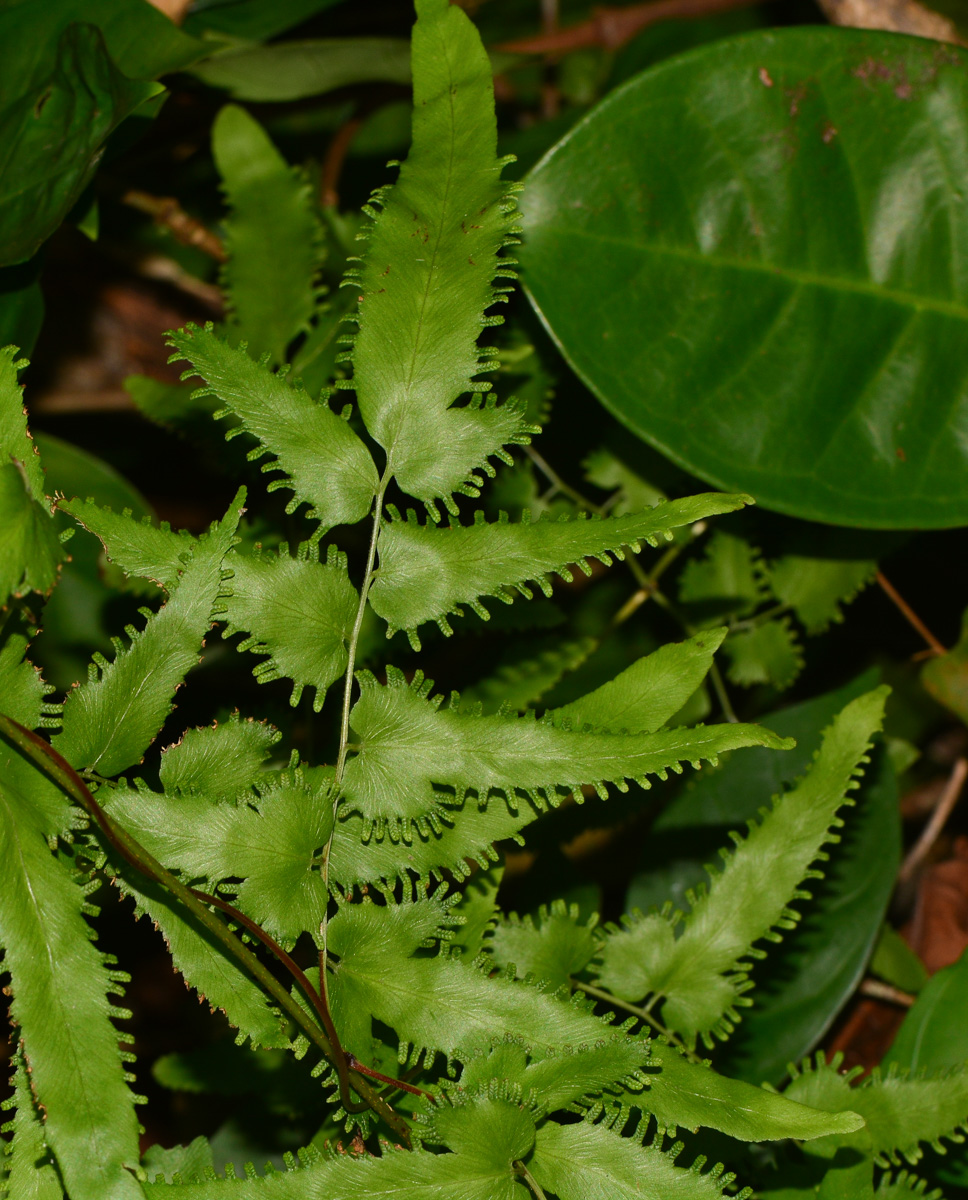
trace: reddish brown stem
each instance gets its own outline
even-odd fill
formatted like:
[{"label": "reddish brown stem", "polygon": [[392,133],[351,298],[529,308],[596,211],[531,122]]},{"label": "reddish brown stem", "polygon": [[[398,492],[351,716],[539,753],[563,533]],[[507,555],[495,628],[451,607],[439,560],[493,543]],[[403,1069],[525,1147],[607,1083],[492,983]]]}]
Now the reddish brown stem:
[{"label": "reddish brown stem", "polygon": [[882,571],[878,570],[876,576],[877,583],[891,600],[906,619],[925,641],[935,656],[945,655],[947,651],[943,644],[938,640],[885,576]]},{"label": "reddish brown stem", "polygon": [[181,244],[199,249],[220,263],[225,263],[229,256],[220,238],[197,219],[189,216],[174,197],[160,197],[135,189],[129,189],[120,197],[123,203],[148,215],[159,225],[167,229]]},{"label": "reddish brown stem", "polygon": [[351,1054],[346,1057],[349,1069],[362,1075],[388,1085],[393,1088],[405,1091],[411,1094],[422,1096],[431,1099],[435,1099],[434,1094],[417,1087],[403,1080],[386,1075],[364,1065]]},{"label": "reddish brown stem", "polygon": [[529,54],[563,54],[589,47],[601,47],[614,50],[621,47],[649,25],[662,20],[700,17],[709,14],[749,6],[755,0],[650,0],[650,2],[621,8],[598,8],[588,20],[566,28],[528,38],[517,39],[499,44],[496,49],[510,53]]}]

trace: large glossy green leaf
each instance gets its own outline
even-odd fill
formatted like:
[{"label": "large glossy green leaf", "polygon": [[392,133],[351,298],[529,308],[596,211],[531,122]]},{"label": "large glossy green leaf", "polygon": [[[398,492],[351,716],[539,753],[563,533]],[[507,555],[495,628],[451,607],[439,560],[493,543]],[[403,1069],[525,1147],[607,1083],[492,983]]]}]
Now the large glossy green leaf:
[{"label": "large glossy green leaf", "polygon": [[968,521],[966,446],[957,433],[967,418],[968,276],[960,267],[968,239],[963,183],[968,162],[968,73],[963,52],[916,38],[841,29],[802,28],[760,33],[698,49],[642,74],[607,99],[556,146],[530,175],[522,260],[532,301],[574,367],[608,408],[638,434],[690,470],[725,488],[749,491],[765,506],[804,517],[873,527],[952,526]]},{"label": "large glossy green leaf", "polygon": [[0,209],[0,262],[6,264],[27,261],[60,223],[92,177],[108,135],[129,113],[160,90],[155,84],[132,81],[120,72],[109,55],[100,31],[89,24],[68,26],[58,44],[54,61],[47,64],[47,74],[29,81],[23,94],[13,96],[0,112]]}]

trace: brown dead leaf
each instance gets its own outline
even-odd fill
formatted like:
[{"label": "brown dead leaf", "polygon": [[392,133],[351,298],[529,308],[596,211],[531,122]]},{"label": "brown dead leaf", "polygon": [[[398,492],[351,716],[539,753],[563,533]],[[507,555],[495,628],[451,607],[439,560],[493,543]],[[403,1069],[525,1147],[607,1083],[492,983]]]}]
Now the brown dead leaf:
[{"label": "brown dead leaf", "polygon": [[960,836],[955,840],[952,858],[926,867],[919,876],[913,915],[902,932],[911,947],[923,961],[930,974],[954,963],[968,946],[968,837]]}]

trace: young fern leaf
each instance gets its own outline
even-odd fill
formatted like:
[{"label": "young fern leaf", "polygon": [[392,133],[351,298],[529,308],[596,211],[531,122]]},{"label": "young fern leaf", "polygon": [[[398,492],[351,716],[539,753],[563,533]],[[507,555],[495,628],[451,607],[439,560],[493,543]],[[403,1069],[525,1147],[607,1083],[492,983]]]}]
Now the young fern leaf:
[{"label": "young fern leaf", "polygon": [[747,838],[734,835],[736,850],[723,853],[724,865],[719,874],[710,869],[710,890],[691,898],[691,909],[677,938],[676,927],[682,914],[638,916],[628,920],[625,928],[612,930],[602,949],[598,983],[624,1000],[637,1001],[649,993],[663,998],[663,1021],[693,1044],[700,1034],[709,1045],[713,1034],[724,1037],[739,1018],[736,1006],[751,1003],[742,994],[749,988],[746,957],[764,957],[753,945],[759,938],[780,939],[775,930],[792,928],[799,915],[788,907],[790,900],[808,896],[798,886],[804,879],[819,876],[810,864],[824,857],[821,846],[837,837],[829,831],[842,823],[835,814],[847,799],[874,733],[880,728],[887,689],[881,687],[848,704],[824,735],[824,742],[808,774],[794,790],[777,799],[758,825],[751,821]]},{"label": "young fern leaf", "polygon": [[54,584],[63,554],[45,493],[44,475],[38,452],[28,431],[18,371],[27,366],[26,360],[16,360],[16,346],[0,348],[0,609],[12,595],[20,595],[29,591],[48,592]]},{"label": "young fern leaf", "polygon": [[759,1087],[718,1074],[708,1066],[687,1060],[678,1050],[660,1040],[652,1046],[657,1061],[642,1070],[642,1082],[620,1088],[618,1106],[608,1097],[588,1107],[593,1118],[605,1111],[609,1124],[619,1129],[628,1121],[630,1108],[655,1117],[659,1131],[674,1137],[678,1128],[695,1132],[701,1128],[714,1129],[736,1139],[749,1142],[787,1139],[810,1140],[827,1136],[851,1133],[863,1127],[863,1118],[848,1110],[827,1111]]},{"label": "young fern leaf", "polygon": [[[792,744],[758,726],[738,724],[673,730],[646,735],[571,730],[527,716],[479,716],[460,712],[456,694],[451,708],[440,709],[442,696],[430,697],[431,685],[419,671],[409,686],[400,672],[387,667],[388,685],[382,687],[367,671],[358,674],[362,692],[350,715],[358,750],[347,766],[341,795],[344,812],[360,814],[366,823],[365,838],[374,828],[379,839],[389,826],[392,837],[411,841],[411,825],[423,836],[440,828],[441,810],[462,804],[468,791],[476,792],[480,806],[486,806],[490,792],[501,791],[513,812],[518,790],[527,794],[538,808],[558,803],[558,788],[577,793],[582,785],[594,785],[602,796],[607,782],[625,789],[628,778],[650,787],[648,776],[681,773],[683,762],[713,761],[728,749],[754,745],[783,749]],[[455,789],[454,800],[435,792],[434,785]]]},{"label": "young fern leaf", "polygon": [[923,1157],[923,1143],[945,1154],[942,1137],[961,1143],[968,1126],[968,1069],[960,1067],[949,1073],[912,1077],[893,1071],[886,1075],[876,1073],[857,1086],[851,1086],[853,1080],[861,1071],[860,1067],[841,1075],[839,1068],[843,1056],[837,1055],[829,1065],[821,1054],[813,1064],[807,1059],[794,1073],[785,1095],[800,1102],[834,1111],[851,1109],[863,1118],[871,1135],[873,1152],[882,1166],[899,1163],[901,1156],[913,1165]]},{"label": "young fern leaf", "polygon": [[260,443],[248,456],[254,460],[271,453],[273,457],[260,468],[265,472],[280,470],[284,475],[268,484],[268,490],[289,489],[295,493],[286,510],[293,513],[303,502],[311,505],[307,516],[320,522],[320,534],[337,524],[357,522],[367,515],[379,484],[371,454],[344,417],[334,414],[325,396],[315,402],[300,385],[288,383],[281,373],[273,373],[265,362],[253,360],[243,347],[234,348],[216,336],[210,324],[203,329],[191,325],[169,335],[168,343],[175,351],[171,361],[186,360],[192,365],[182,378],[200,374],[206,384],[197,394],[213,394],[223,403],[218,416],[234,415],[241,421],[226,433],[227,440],[245,431]]},{"label": "young fern leaf", "polygon": [[494,864],[476,874],[465,888],[455,909],[456,914],[464,919],[464,923],[456,932],[451,944],[452,952],[457,949],[467,961],[472,961],[482,952],[486,933],[498,916],[497,895],[504,872],[503,864]]},{"label": "young fern leaf", "polygon": [[318,852],[327,842],[333,825],[328,780],[307,781],[299,769],[270,777],[246,803],[218,803],[203,795],[181,795],[177,800],[143,789],[113,789],[106,807],[112,818],[171,870],[180,870],[186,878],[205,880],[209,893],[229,877],[239,879],[235,904],[273,936],[290,945],[303,931],[317,931],[326,909],[328,894],[319,869]]},{"label": "young fern leaf", "polygon": [[407,630],[413,640],[417,626],[434,619],[447,634],[450,630],[447,616],[461,613],[461,604],[469,605],[479,616],[488,616],[479,599],[490,595],[510,604],[514,591],[531,599],[530,581],[535,581],[546,596],[551,594],[550,572],[571,581],[570,563],[589,575],[588,557],[610,564],[613,556],[622,560],[626,546],[637,553],[644,542],[654,546],[674,529],[717,514],[734,511],[749,502],[749,497],[712,493],[665,502],[641,513],[594,519],[580,517],[555,520],[485,523],[480,513],[474,525],[441,527],[420,524],[414,519],[389,521],[380,532],[380,566],[370,596],[373,610],[387,622],[390,634],[398,629]]},{"label": "young fern leaf", "polygon": [[506,969],[514,967],[519,977],[530,977],[554,990],[566,985],[589,965],[598,948],[598,941],[593,931],[597,923],[597,914],[586,923],[580,923],[578,905],[567,906],[563,900],[557,900],[548,908],[543,906],[539,911],[537,925],[529,913],[522,918],[515,914],[499,919],[484,944],[496,966]]},{"label": "young fern leaf", "polygon": [[250,718],[243,721],[236,710],[225,723],[187,730],[178,742],[162,750],[159,774],[163,789],[170,794],[204,794],[219,801],[232,800],[247,792],[251,798],[251,788],[262,774],[263,764],[271,749],[281,738],[281,733],[266,722],[257,722]]},{"label": "young fern leaf", "polygon": [[914,1197],[924,1200],[944,1200],[940,1189],[927,1190],[927,1182],[918,1178],[906,1171],[902,1170],[895,1176],[884,1176],[880,1181],[875,1193],[877,1200],[910,1200]]},{"label": "young fern leaf", "polygon": [[94,912],[85,900],[87,890],[72,878],[70,864],[53,856],[47,840],[63,828],[64,820],[51,821],[47,779],[26,763],[24,772],[3,771],[0,786],[0,940],[4,953],[4,970],[10,974],[11,1017],[18,1027],[33,1086],[45,1107],[44,1138],[57,1161],[59,1173],[72,1200],[102,1200],[107,1195],[123,1200],[137,1200],[141,1191],[128,1169],[138,1167],[138,1130],[126,1066],[132,1055],[119,1048],[120,1033],[111,1022],[131,1015],[110,1002],[125,979],[93,945],[91,930],[84,917]]},{"label": "young fern leaf", "polygon": [[59,500],[57,507],[67,513],[102,542],[107,559],[130,576],[150,579],[169,593],[174,588],[196,541],[186,531],[173,531],[166,523],[159,527],[152,525],[147,519],[138,521],[126,511],[119,514],[90,500]]},{"label": "young fern leaf", "polygon": [[452,407],[458,398],[490,389],[475,378],[491,364],[477,341],[483,326],[496,322],[483,314],[510,289],[494,288],[494,277],[513,275],[498,254],[518,230],[511,189],[500,177],[490,63],[468,16],[443,0],[419,0],[412,44],[414,99],[412,149],[395,185],[377,194],[383,211],[368,210],[373,219],[365,260],[346,282],[360,292],[359,329],[351,354],[355,374],[352,381],[367,430],[387,452],[388,468],[405,492],[432,505],[439,498],[451,507],[454,491],[477,495],[482,471],[492,474],[489,455],[508,461],[505,445],[527,442],[536,428],[526,423],[523,404],[482,404],[479,396],[465,407]]},{"label": "young fern leaf", "polygon": [[681,643],[668,643],[654,652],[639,659],[615,678],[570,704],[552,710],[546,715],[557,725],[632,733],[653,733],[679,711],[700,685],[711,667],[714,655],[728,632],[723,628],[705,631]]},{"label": "young fern leaf", "polygon": [[346,557],[330,546],[326,563],[317,562],[313,546],[303,548],[313,557],[292,558],[284,545],[278,555],[232,555],[228,563],[234,572],[232,594],[227,604],[225,637],[244,631],[251,634],[238,645],[238,650],[270,656],[252,670],[260,684],[284,677],[292,680],[291,706],[297,705],[305,687],[315,688],[314,711],[320,711],[328,687],[345,672],[348,660],[347,643],[360,599],[346,572]]},{"label": "young fern leaf", "polygon": [[[530,1169],[539,1185],[562,1200],[720,1200],[736,1179],[732,1173],[724,1173],[721,1165],[704,1172],[705,1158],[700,1156],[689,1169],[678,1166],[676,1160],[683,1150],[680,1142],[666,1152],[657,1145],[642,1145],[637,1138],[621,1137],[604,1126],[586,1122],[564,1126],[548,1122],[538,1129]],[[748,1187],[737,1193],[729,1192],[738,1200],[744,1200],[752,1194]]]},{"label": "young fern leaf", "polygon": [[221,281],[230,312],[229,328],[236,339],[245,339],[254,358],[268,352],[274,364],[284,363],[289,342],[308,329],[316,304],[315,278],[320,264],[321,231],[314,210],[310,186],[300,170],[289,167],[258,123],[238,105],[225,105],[212,127],[212,152],[231,211],[224,224],[228,260],[222,268]]},{"label": "young fern leaf", "polygon": [[97,654],[87,682],[70,692],[64,704],[61,733],[52,738],[52,746],[75,767],[92,769],[103,775],[113,775],[139,761],[171,710],[173,694],[191,668],[197,664],[207,630],[224,609],[226,573],[222,565],[234,541],[245,493],[241,490],[222,521],[214,525],[208,534],[197,540],[179,582],[170,599],[157,614],[148,613],[147,625],[141,632],[129,626],[130,647],[116,640],[117,655],[112,663]]}]

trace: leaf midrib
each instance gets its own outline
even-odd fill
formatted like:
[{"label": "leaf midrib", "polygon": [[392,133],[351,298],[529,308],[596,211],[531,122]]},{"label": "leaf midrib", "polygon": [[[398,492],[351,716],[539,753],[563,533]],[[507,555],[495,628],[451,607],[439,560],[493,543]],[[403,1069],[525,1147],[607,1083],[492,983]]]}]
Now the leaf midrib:
[{"label": "leaf midrib", "polygon": [[815,287],[852,294],[863,295],[920,311],[927,311],[968,321],[968,305],[887,287],[868,281],[852,279],[843,276],[825,275],[764,261],[758,261],[720,253],[708,254],[689,247],[638,241],[633,239],[593,233],[585,229],[569,228],[562,231],[565,236],[635,249],[641,253],[678,259],[716,268],[729,269],[783,279],[798,285]]}]

